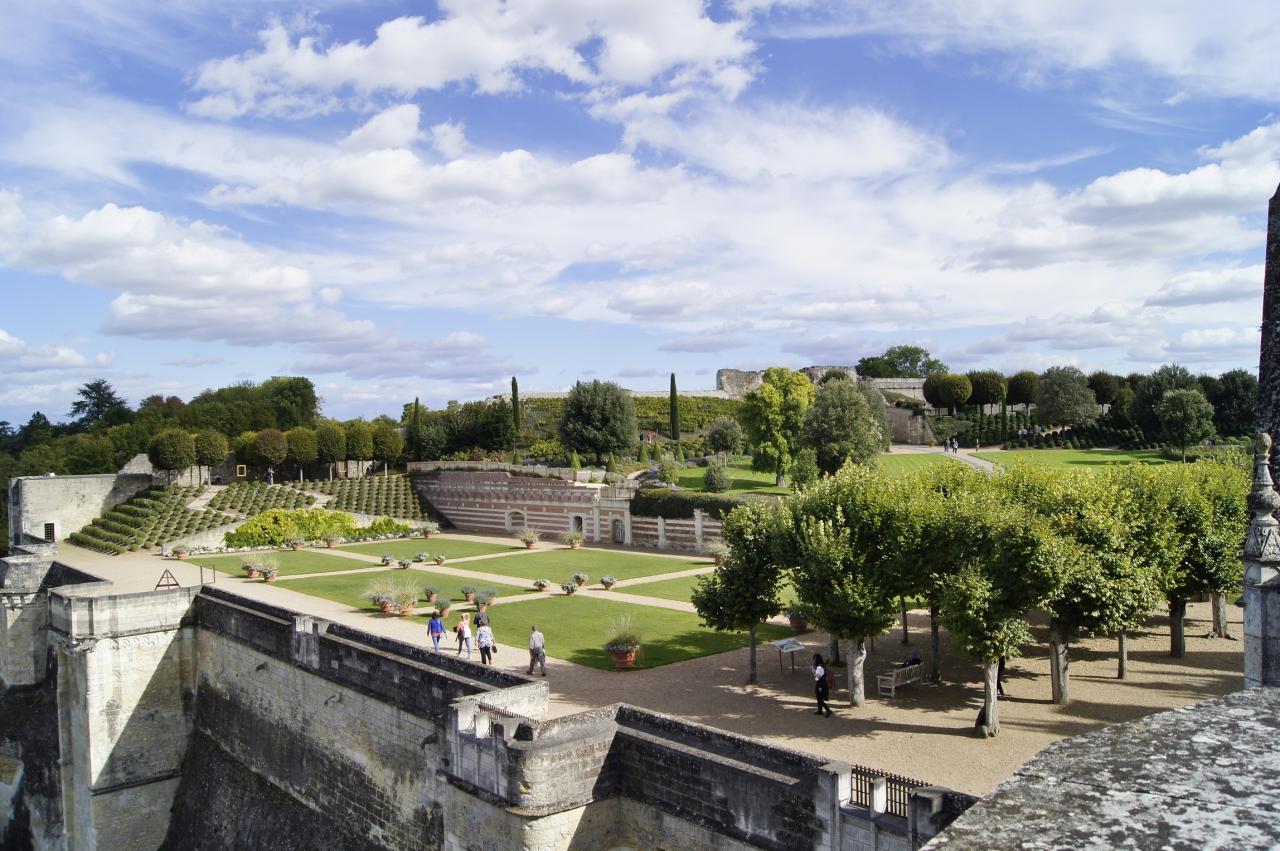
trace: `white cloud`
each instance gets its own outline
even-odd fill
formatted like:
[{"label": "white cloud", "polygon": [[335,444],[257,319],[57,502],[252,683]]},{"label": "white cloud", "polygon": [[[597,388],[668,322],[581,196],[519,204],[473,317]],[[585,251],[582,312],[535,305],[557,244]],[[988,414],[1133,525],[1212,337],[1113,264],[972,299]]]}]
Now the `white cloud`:
[{"label": "white cloud", "polygon": [[414,144],[421,136],[419,125],[421,117],[420,108],[414,104],[402,104],[384,110],[356,129],[341,143],[341,147],[355,151],[366,151],[393,148],[407,148]]},{"label": "white cloud", "polygon": [[1155,293],[1147,298],[1145,304],[1150,306],[1181,307],[1254,300],[1261,296],[1264,269],[1262,264],[1243,268],[1232,268],[1220,270],[1199,270],[1178,275],[1172,278]]},{"label": "white cloud", "polygon": [[86,355],[67,345],[34,345],[0,328],[0,364],[4,365],[5,371],[32,373],[40,372],[74,370],[92,367],[109,367],[116,357],[114,353],[101,353]]},{"label": "white cloud", "polygon": [[1260,342],[1260,331],[1256,328],[1219,328],[1194,329],[1184,332],[1169,344],[1167,349],[1173,355],[1204,354],[1220,355],[1224,353],[1257,355]]}]

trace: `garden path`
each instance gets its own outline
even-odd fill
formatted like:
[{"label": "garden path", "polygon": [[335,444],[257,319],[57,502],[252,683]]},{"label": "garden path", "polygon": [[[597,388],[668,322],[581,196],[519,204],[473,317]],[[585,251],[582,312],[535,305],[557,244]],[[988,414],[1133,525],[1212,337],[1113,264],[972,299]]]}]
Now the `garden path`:
[{"label": "garden path", "polygon": [[224,485],[208,485],[202,493],[187,503],[185,507],[191,510],[203,510],[207,509],[210,502],[220,493],[228,487]]}]

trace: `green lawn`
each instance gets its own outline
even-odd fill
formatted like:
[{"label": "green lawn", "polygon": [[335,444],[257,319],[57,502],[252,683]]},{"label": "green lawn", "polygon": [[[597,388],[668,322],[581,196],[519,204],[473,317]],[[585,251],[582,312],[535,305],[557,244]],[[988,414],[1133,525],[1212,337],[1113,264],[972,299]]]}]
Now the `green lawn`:
[{"label": "green lawn", "polygon": [[[721,633],[702,626],[696,614],[627,603],[621,599],[611,600],[557,594],[540,600],[499,605],[490,609],[491,623],[500,649],[499,658],[505,660],[513,656],[522,663],[527,661],[527,638],[531,625],[536,624],[546,637],[546,649],[549,656],[600,669],[613,670],[612,659],[600,648],[612,634],[611,623],[622,615],[630,614],[643,643],[635,668],[649,668],[747,646],[747,633]],[[761,644],[791,635],[790,630],[766,624],[757,631]],[[448,626],[453,627],[455,619],[450,616]]]},{"label": "green lawn", "polygon": [[459,569],[465,569],[527,579],[547,578],[557,585],[567,580],[576,572],[586,573],[591,584],[597,583],[602,576],[612,576],[617,579],[628,579],[680,571],[707,566],[711,563],[706,559],[666,558],[584,547],[578,550],[563,549],[536,552],[502,558],[480,559],[459,565]]},{"label": "green lawn", "polygon": [[[732,461],[728,466],[733,482],[730,492],[746,492],[790,494],[789,486],[778,488],[775,484],[776,478],[772,472],[764,473],[752,470],[750,460]],[[677,481],[678,485],[691,490],[702,491],[704,478],[707,468],[703,467],[680,468]]]},{"label": "green lawn", "polygon": [[523,545],[508,546],[471,540],[434,537],[427,539],[420,538],[389,540],[340,547],[345,551],[378,557],[384,554],[389,554],[396,558],[413,558],[417,552],[427,552],[433,556],[441,554],[450,559],[487,555],[519,549],[523,549]]},{"label": "green lawn", "polygon": [[944,454],[930,453],[906,453],[896,454],[882,453],[876,457],[876,463],[887,473],[891,475],[903,475],[916,472],[922,469],[940,464],[959,463]]},{"label": "green lawn", "polygon": [[632,594],[685,602],[689,602],[691,593],[696,583],[702,577],[696,576],[684,577],[616,588],[615,593],[622,595]]},{"label": "green lawn", "polygon": [[1126,451],[1118,450],[1092,450],[1046,449],[1040,450],[986,451],[975,453],[976,457],[998,464],[1007,464],[1013,461],[1023,461],[1057,467],[1092,467],[1115,463],[1172,464],[1157,450]]},{"label": "green lawn", "polygon": [[191,562],[211,567],[223,573],[243,574],[241,566],[245,562],[262,562],[266,560],[273,560],[278,564],[280,577],[345,570],[358,570],[369,565],[353,559],[329,555],[307,550],[293,551],[285,551],[245,553],[231,556],[193,556]]},{"label": "green lawn", "polygon": [[[501,596],[510,596],[534,591],[532,587],[479,582],[459,577],[411,569],[407,570],[392,569],[361,574],[305,578],[279,581],[280,587],[345,604],[359,610],[377,611],[377,607],[365,599],[363,595],[373,580],[387,577],[415,579],[422,588],[429,584],[440,588],[442,594],[452,600],[462,601],[464,596],[460,589],[463,584],[475,585],[480,591],[491,588],[498,591]],[[419,601],[419,605],[426,606],[425,595]]]}]

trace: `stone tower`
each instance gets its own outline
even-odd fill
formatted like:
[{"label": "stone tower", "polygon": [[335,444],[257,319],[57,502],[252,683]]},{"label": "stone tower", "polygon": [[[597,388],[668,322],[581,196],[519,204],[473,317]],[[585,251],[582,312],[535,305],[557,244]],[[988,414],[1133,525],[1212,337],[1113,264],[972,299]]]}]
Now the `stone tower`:
[{"label": "stone tower", "polygon": [[[1261,330],[1261,347],[1259,367],[1259,430],[1267,432],[1275,443],[1280,441],[1280,186],[1270,201],[1269,209],[1265,261],[1263,311]],[[1280,452],[1271,460],[1273,480],[1280,480]]]}]

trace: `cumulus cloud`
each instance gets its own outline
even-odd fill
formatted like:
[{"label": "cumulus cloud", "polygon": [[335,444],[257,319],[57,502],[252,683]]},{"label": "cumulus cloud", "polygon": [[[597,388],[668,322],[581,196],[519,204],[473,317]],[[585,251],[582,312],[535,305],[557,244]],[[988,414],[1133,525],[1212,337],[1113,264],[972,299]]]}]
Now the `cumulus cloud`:
[{"label": "cumulus cloud", "polygon": [[420,108],[414,104],[402,104],[384,110],[350,133],[341,143],[341,147],[349,150],[362,151],[409,147],[421,137],[419,126],[421,118]]},{"label": "cumulus cloud", "polygon": [[18,371],[29,373],[76,370],[92,367],[108,367],[115,361],[115,354],[106,352],[87,355],[68,345],[35,345],[0,328],[0,364],[4,364],[5,372]]},{"label": "cumulus cloud", "polygon": [[1254,300],[1261,296],[1264,269],[1262,265],[1248,267],[1217,270],[1199,270],[1178,275],[1172,278],[1144,302],[1147,306],[1181,307]]}]

